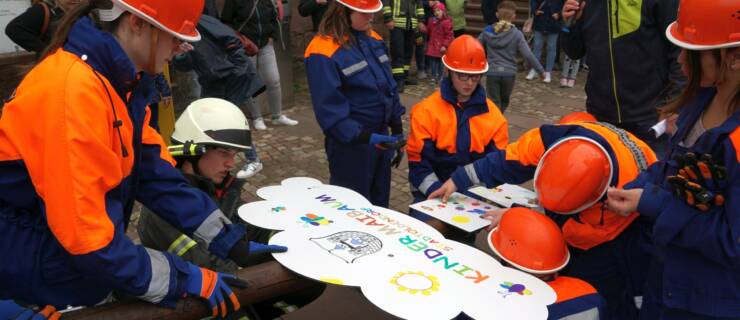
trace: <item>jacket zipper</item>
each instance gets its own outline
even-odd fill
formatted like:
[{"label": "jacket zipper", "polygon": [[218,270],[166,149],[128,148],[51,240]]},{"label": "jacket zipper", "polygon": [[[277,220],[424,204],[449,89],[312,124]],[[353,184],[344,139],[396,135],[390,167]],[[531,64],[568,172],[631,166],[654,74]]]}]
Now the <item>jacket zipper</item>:
[{"label": "jacket zipper", "polygon": [[621,108],[617,92],[616,82],[617,82],[615,70],[614,53],[613,54],[612,38],[611,9],[612,1],[608,1],[607,11],[608,11],[607,18],[608,16],[608,40],[610,60],[611,65],[612,79],[612,88],[617,108],[617,122],[622,124]]},{"label": "jacket zipper", "polygon": [[620,30],[619,25],[620,25],[619,12],[619,0],[616,0],[615,15],[615,19],[616,19],[615,23],[616,29],[617,34],[620,34]]}]

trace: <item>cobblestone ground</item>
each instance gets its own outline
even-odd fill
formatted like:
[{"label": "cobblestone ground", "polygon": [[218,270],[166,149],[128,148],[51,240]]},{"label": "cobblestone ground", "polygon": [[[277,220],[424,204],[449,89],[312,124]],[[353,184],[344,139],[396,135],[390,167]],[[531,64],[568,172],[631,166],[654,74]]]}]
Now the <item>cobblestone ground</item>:
[{"label": "cobblestone ground", "polygon": [[[252,131],[259,155],[264,164],[264,169],[249,180],[244,196],[247,201],[257,201],[256,190],[263,186],[277,184],[283,179],[294,176],[310,176],[327,183],[329,179],[328,165],[324,151],[323,135],[317,124],[312,110],[305,77],[302,72],[295,72],[299,78],[296,85],[295,107],[285,113],[299,121],[300,125],[293,127],[270,127],[265,131]],[[582,73],[576,87],[563,89],[556,83],[558,78],[548,85],[538,80],[526,81],[523,74],[518,75],[510,106],[505,115],[509,122],[510,134],[512,141],[528,129],[557,120],[561,116],[573,111],[585,110],[585,94],[583,88],[586,74]],[[412,200],[409,189],[407,164],[403,163],[398,169],[393,169],[392,174],[390,208],[402,212],[407,212],[408,206]],[[402,95],[402,103],[409,110],[419,101],[433,92],[437,88],[430,82],[421,80],[417,86],[406,86],[406,90]],[[404,121],[408,130],[408,111]]]},{"label": "cobblestone ground", "polygon": [[[283,179],[298,176],[306,176],[318,179],[325,183],[329,181],[328,165],[324,149],[324,137],[314,117],[308,92],[305,73],[299,69],[295,73],[295,106],[284,113],[299,121],[299,125],[292,127],[273,127],[267,121],[268,129],[264,131],[251,130],[260,157],[265,169],[249,179],[242,196],[248,202],[261,200],[255,193],[260,187],[279,184]],[[571,112],[585,109],[585,95],[583,85],[585,81],[585,72],[581,72],[575,88],[559,88],[558,77],[553,77],[553,83],[546,84],[539,80],[525,81],[523,73],[518,74],[510,104],[505,114],[509,124],[510,141],[514,141],[527,130],[545,123],[550,123]],[[390,208],[402,212],[407,212],[412,199],[408,181],[408,168],[405,160],[398,169],[392,169]],[[423,80],[414,86],[407,86],[401,97],[402,104],[407,107],[407,113],[403,118],[408,133],[408,114],[413,106],[437,89],[433,83]],[[138,215],[134,213],[128,235],[135,240],[139,240],[135,230]],[[522,185],[531,189],[531,182]]]}]

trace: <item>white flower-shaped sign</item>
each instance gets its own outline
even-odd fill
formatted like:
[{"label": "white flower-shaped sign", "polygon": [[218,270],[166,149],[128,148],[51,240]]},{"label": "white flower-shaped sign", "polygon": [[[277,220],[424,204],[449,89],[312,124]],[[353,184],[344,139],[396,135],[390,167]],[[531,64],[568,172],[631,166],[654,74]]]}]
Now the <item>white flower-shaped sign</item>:
[{"label": "white flower-shaped sign", "polygon": [[359,194],[346,188],[323,184],[313,178],[291,178],[283,181],[281,186],[263,187],[256,193],[265,200],[245,204],[239,210],[240,217],[251,224],[268,229],[283,230],[272,237],[269,243],[288,246],[288,252],[274,254],[275,259],[288,268],[304,276],[328,283],[360,287],[364,295],[378,307],[396,316],[409,319],[450,319],[463,312],[476,319],[499,319],[512,316],[523,319],[547,319],[547,305],[555,302],[557,296],[548,285],[535,277],[517,270],[501,266],[495,259],[472,247],[447,239],[432,227],[405,214],[373,205]]}]

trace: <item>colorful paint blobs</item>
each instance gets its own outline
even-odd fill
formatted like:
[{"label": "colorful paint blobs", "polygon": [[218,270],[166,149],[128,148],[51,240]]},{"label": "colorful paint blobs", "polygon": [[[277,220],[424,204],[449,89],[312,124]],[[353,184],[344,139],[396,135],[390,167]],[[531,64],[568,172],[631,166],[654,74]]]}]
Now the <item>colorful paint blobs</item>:
[{"label": "colorful paint blobs", "polygon": [[475,201],[477,202],[472,202],[471,205],[474,206],[480,206],[481,204],[482,203]]},{"label": "colorful paint blobs", "polygon": [[458,206],[454,208],[459,211],[464,211],[465,209],[465,207],[463,206]]},{"label": "colorful paint blobs", "polygon": [[511,282],[504,282],[499,285],[503,288],[508,290],[504,291],[499,291],[498,293],[502,295],[503,299],[504,298],[512,294],[525,295],[532,295],[532,292],[526,288],[523,284],[515,284]]},{"label": "colorful paint blobs", "polygon": [[446,208],[446,205],[444,204],[438,204],[437,207],[440,208]]},{"label": "colorful paint blobs", "polygon": [[430,207],[426,206],[421,206],[421,208],[427,211],[434,211],[434,209]]},{"label": "colorful paint blobs", "polygon": [[492,207],[487,205],[483,207],[485,208],[483,209],[487,210],[491,210],[492,208]]},{"label": "colorful paint blobs", "polygon": [[271,209],[272,213],[277,213],[288,210],[285,208],[287,207],[281,206],[276,206],[278,207],[274,207]]},{"label": "colorful paint blobs", "polygon": [[333,221],[329,220],[322,216],[319,216],[314,214],[308,213],[303,217],[299,218],[308,225],[317,226],[323,225],[327,225],[333,223]]},{"label": "colorful paint blobs", "polygon": [[485,213],[487,211],[480,209],[471,209],[473,210],[469,210],[466,212],[477,214],[481,214],[481,215]]},{"label": "colorful paint blobs", "polygon": [[407,272],[398,272],[395,276],[391,278],[390,283],[396,286],[399,291],[414,295],[418,293],[425,296],[428,296],[435,292],[439,291],[440,284],[437,277],[433,275],[425,275],[424,272],[417,272],[409,271]]},{"label": "colorful paint blobs", "polygon": [[451,219],[455,222],[463,224],[468,223],[472,220],[469,217],[465,216],[461,216],[457,215],[459,216],[453,216]]},{"label": "colorful paint blobs", "polygon": [[321,281],[327,283],[339,285],[343,285],[344,283],[344,281],[340,279],[337,278],[323,277],[319,279]]}]

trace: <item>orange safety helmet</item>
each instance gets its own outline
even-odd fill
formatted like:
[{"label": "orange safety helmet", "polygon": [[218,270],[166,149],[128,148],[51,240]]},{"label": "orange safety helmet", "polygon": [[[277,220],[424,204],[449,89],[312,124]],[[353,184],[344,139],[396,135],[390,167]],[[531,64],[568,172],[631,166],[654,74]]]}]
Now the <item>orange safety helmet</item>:
[{"label": "orange safety helmet", "polygon": [[102,9],[98,11],[102,21],[114,21],[125,11],[129,12],[183,41],[195,42],[200,40],[200,35],[196,28],[204,7],[204,0],[112,0],[113,4],[113,8],[104,10]]},{"label": "orange safety helmet", "polygon": [[677,20],[670,24],[666,30],[666,36],[671,42],[680,47],[692,50],[704,50],[720,48],[736,47],[740,46],[740,2],[736,0],[682,0],[679,5]]},{"label": "orange safety helmet", "polygon": [[564,124],[576,122],[595,122],[598,120],[594,116],[587,112],[580,111],[576,112],[573,112],[566,115],[559,119],[557,123],[560,124]]},{"label": "orange safety helmet", "polygon": [[488,236],[488,245],[497,256],[509,264],[525,272],[536,274],[547,274],[556,272],[566,266],[569,260],[570,256],[563,234],[555,222],[543,214],[527,208],[517,207],[508,210],[504,213],[498,226],[491,231]]},{"label": "orange safety helmet", "polygon": [[478,40],[469,35],[462,35],[453,40],[450,44],[445,54],[442,58],[443,64],[448,68],[453,71],[461,73],[476,74],[485,73],[488,69],[488,65],[484,48]]},{"label": "orange safety helmet", "polygon": [[377,12],[381,10],[383,6],[382,2],[379,0],[337,0],[335,1],[355,11],[365,13],[373,13]]},{"label": "orange safety helmet", "polygon": [[613,162],[605,148],[595,141],[585,137],[576,136],[566,138],[554,144],[545,152],[536,169],[534,179],[534,187],[541,205],[547,210],[566,215],[575,214],[592,206],[602,198],[610,185],[613,175]]}]

